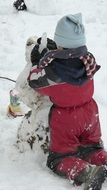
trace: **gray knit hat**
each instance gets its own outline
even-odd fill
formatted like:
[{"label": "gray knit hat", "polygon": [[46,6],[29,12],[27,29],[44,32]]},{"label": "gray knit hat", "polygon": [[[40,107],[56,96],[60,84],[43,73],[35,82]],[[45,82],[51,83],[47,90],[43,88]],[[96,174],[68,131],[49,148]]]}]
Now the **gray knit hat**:
[{"label": "gray knit hat", "polygon": [[60,19],[58,23],[57,24],[54,37],[54,41],[56,42],[57,46],[59,46],[65,48],[75,48],[83,46],[86,44],[85,31],[84,27],[82,23],[82,14],[80,13],[73,15],[67,15]]}]

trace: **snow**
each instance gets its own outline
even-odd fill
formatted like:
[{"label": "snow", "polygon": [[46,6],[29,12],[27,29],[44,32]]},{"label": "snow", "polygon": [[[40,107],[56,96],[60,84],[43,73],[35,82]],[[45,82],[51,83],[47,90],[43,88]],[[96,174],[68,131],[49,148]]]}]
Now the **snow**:
[{"label": "snow", "polygon": [[[4,76],[9,77],[16,80],[18,76],[23,69],[26,63],[25,58],[25,47],[26,41],[30,36],[34,35],[41,36],[43,32],[46,32],[49,37],[53,38],[55,27],[58,20],[60,18],[65,14],[72,13],[81,12],[83,13],[84,23],[86,27],[87,43],[89,49],[96,57],[97,63],[101,65],[101,69],[95,76],[95,90],[94,97],[98,104],[99,108],[100,118],[102,130],[102,138],[104,141],[105,147],[107,150],[107,141],[106,137],[107,131],[106,123],[107,101],[107,67],[106,63],[107,57],[107,33],[106,35],[107,27],[107,0],[92,0],[94,1],[86,0],[44,0],[40,0],[36,1],[32,0],[25,0],[28,7],[29,12],[18,12],[14,10],[12,6],[13,0],[0,0],[0,76]],[[23,153],[19,152],[16,146],[16,140],[17,130],[20,124],[22,118],[11,119],[7,117],[6,113],[9,102],[9,90],[13,88],[15,84],[9,81],[4,80],[0,79],[0,148],[0,190],[35,190],[33,189],[46,190],[50,189],[53,190],[77,190],[75,189],[81,190],[84,188],[80,187],[74,187],[66,180],[60,178],[52,173],[45,165],[46,161],[46,157],[41,153],[34,151],[29,150]],[[105,190],[107,189],[107,183],[105,182],[102,189]],[[42,111],[42,116],[45,120],[45,116]]]}]

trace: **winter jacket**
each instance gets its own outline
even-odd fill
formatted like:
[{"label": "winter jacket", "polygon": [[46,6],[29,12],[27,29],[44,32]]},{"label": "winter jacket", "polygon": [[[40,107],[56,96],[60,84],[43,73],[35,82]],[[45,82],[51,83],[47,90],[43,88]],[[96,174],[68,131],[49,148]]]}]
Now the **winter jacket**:
[{"label": "winter jacket", "polygon": [[[92,54],[91,54],[87,52],[87,48],[84,46],[76,49],[58,50],[52,51],[48,53],[44,57],[41,61],[39,66],[33,66],[30,73],[28,80],[30,86],[34,89],[41,93],[41,94],[49,96],[52,102],[56,105],[60,107],[73,107],[80,106],[90,101],[93,95],[94,88],[92,76],[94,75],[94,73],[101,67],[96,64],[95,59]],[[90,73],[91,72],[90,77],[86,74]],[[90,62],[87,64],[88,60]]]}]

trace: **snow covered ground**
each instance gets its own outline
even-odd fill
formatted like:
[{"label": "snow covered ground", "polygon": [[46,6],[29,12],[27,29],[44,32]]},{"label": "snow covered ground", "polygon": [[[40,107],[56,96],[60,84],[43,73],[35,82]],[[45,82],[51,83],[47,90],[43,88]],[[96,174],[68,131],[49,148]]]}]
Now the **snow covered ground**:
[{"label": "snow covered ground", "polygon": [[[107,27],[107,1],[105,0],[46,0],[37,0],[39,1],[29,0],[25,0],[28,7],[29,12],[17,12],[13,9],[12,4],[13,0],[0,0],[0,76],[4,76],[16,79],[19,74],[25,66],[25,45],[27,38],[33,35],[41,36],[43,32],[47,32],[49,37],[53,38],[55,28],[57,20],[65,14],[72,13],[81,12],[83,13],[84,21],[86,27],[87,43],[89,49],[96,57],[97,63],[101,65],[101,69],[95,76],[95,92],[94,97],[98,104],[99,108],[103,139],[104,141],[105,147],[107,150],[107,140],[106,136],[107,132],[106,122],[107,114],[107,49],[107,33],[106,35]],[[19,153],[15,145],[16,141],[16,136],[18,127],[22,118],[10,119],[6,116],[7,106],[9,102],[9,90],[14,87],[14,83],[4,80],[0,79],[0,190],[32,190],[36,189],[43,190],[77,190],[75,189],[81,190],[84,188],[80,187],[73,187],[68,181],[55,176],[52,172],[48,170],[45,165],[46,157],[41,153],[34,151],[28,151],[24,153]],[[105,190],[107,189],[107,182],[105,182],[102,189]]]}]

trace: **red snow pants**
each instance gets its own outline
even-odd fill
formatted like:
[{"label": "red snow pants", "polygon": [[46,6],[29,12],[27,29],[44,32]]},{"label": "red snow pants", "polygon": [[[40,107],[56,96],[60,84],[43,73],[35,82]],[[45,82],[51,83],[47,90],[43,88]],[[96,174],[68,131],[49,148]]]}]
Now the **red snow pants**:
[{"label": "red snow pants", "polygon": [[[52,108],[50,116],[50,152],[56,154],[60,154],[62,155],[68,153],[74,153],[78,151],[78,147],[87,147],[87,146],[95,144],[101,141],[101,135],[100,124],[99,120],[98,109],[95,101],[92,99],[91,101],[81,106],[76,107],[72,108],[62,108],[55,106]],[[107,152],[105,152],[103,148],[101,149],[96,150],[87,156],[89,157],[87,158],[82,158],[75,156],[65,156],[61,158],[59,162],[57,162],[56,169],[57,172],[63,175],[63,174],[69,179],[75,179],[76,176],[84,169],[90,164],[98,165],[102,165],[107,164]],[[51,160],[54,161],[54,158]],[[51,156],[52,158],[52,153]]]}]

